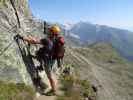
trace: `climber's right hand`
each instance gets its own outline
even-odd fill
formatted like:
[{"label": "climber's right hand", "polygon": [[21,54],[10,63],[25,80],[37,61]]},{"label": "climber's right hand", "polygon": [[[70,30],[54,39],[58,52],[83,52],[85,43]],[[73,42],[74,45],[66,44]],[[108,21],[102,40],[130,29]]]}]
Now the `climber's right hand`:
[{"label": "climber's right hand", "polygon": [[19,39],[23,40],[23,36],[22,36],[19,34],[18,34],[13,38],[18,39]]}]

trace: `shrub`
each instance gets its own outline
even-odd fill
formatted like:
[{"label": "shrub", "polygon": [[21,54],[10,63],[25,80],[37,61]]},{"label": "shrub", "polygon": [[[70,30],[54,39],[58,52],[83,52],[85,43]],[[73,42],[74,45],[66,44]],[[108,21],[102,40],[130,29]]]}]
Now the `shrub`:
[{"label": "shrub", "polygon": [[77,78],[75,78],[71,75],[65,75],[61,77],[62,89],[64,91],[64,95],[63,96],[59,96],[58,95],[57,100],[83,100],[83,98],[90,97],[92,97],[93,96],[94,98],[94,92],[91,86],[89,81],[85,80],[81,80]]}]

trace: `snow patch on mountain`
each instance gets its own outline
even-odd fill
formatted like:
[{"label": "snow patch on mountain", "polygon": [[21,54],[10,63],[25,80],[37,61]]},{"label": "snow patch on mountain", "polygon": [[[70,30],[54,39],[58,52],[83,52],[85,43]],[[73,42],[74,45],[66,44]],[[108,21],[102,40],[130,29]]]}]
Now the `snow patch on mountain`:
[{"label": "snow patch on mountain", "polygon": [[67,22],[63,24],[64,29],[66,30],[70,30],[75,24],[70,22]]},{"label": "snow patch on mountain", "polygon": [[69,36],[74,37],[72,38],[80,39],[80,36],[77,35],[73,33],[69,33]]}]

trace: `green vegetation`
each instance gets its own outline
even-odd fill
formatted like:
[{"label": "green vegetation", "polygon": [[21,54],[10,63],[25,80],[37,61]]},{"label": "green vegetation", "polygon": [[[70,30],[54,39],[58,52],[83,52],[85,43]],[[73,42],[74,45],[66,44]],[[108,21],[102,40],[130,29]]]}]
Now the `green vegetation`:
[{"label": "green vegetation", "polygon": [[29,10],[28,5],[28,1],[26,0],[24,4],[24,12],[26,13],[24,13],[26,17],[29,15]]},{"label": "green vegetation", "polygon": [[[20,9],[20,5],[22,5],[25,17],[26,15],[26,18],[29,14],[28,1],[29,0],[15,0],[15,2],[14,2],[17,9],[18,11]],[[8,5],[5,4],[8,4],[6,3],[10,1],[8,0],[0,0],[0,8],[2,8]]]},{"label": "green vegetation", "polygon": [[95,94],[93,90],[89,81],[85,80],[80,80],[76,78],[73,77],[75,76],[69,75],[65,75],[61,77],[62,89],[64,91],[64,95],[62,96],[60,96],[56,99],[59,100],[82,100],[83,98],[87,98],[89,97],[93,99],[91,100],[95,100],[96,95]]},{"label": "green vegetation", "polygon": [[7,83],[0,81],[0,100],[33,100],[34,95],[35,93],[33,89],[29,86],[24,85],[26,84],[21,83],[21,84]]},{"label": "green vegetation", "polygon": [[16,3],[17,9],[19,9],[20,5],[22,5],[25,17],[26,15],[26,18],[29,14],[28,1],[29,0],[17,0]]},{"label": "green vegetation", "polygon": [[6,4],[7,0],[0,0],[0,7],[2,7]]},{"label": "green vegetation", "polygon": [[96,62],[100,62],[111,63],[123,64],[127,61],[122,57],[120,55],[112,45],[108,43],[100,42],[102,43],[95,43],[88,46],[88,48],[82,50],[78,49],[76,51],[84,56],[93,60],[96,60]]},{"label": "green vegetation", "polygon": [[113,44],[101,42],[99,43],[94,43],[90,45],[86,48],[84,49],[85,48],[81,49],[75,49],[77,52],[81,54],[87,58],[91,59],[90,60],[95,62],[96,63],[101,62],[99,63],[103,63],[110,64],[108,63],[113,64],[118,64],[120,65],[131,64],[131,62],[122,57],[112,45]]},{"label": "green vegetation", "polygon": [[123,63],[123,60],[113,47],[111,44],[103,43],[97,43],[99,44],[91,45],[90,48],[91,48],[93,52],[91,53],[93,53],[93,57],[96,58],[101,61],[108,62],[114,62]]}]

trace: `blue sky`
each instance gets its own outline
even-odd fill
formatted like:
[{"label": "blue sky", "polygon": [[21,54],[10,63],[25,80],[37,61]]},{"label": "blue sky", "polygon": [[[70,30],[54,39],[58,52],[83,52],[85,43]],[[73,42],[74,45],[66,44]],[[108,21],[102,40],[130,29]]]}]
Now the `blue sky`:
[{"label": "blue sky", "polygon": [[75,23],[81,21],[85,21],[90,22],[96,24],[108,25],[110,26],[127,29],[132,30],[133,30],[133,0],[29,0],[30,2],[30,4],[29,4],[32,11],[33,15],[41,19],[51,22],[58,22],[63,23],[68,22]]}]

